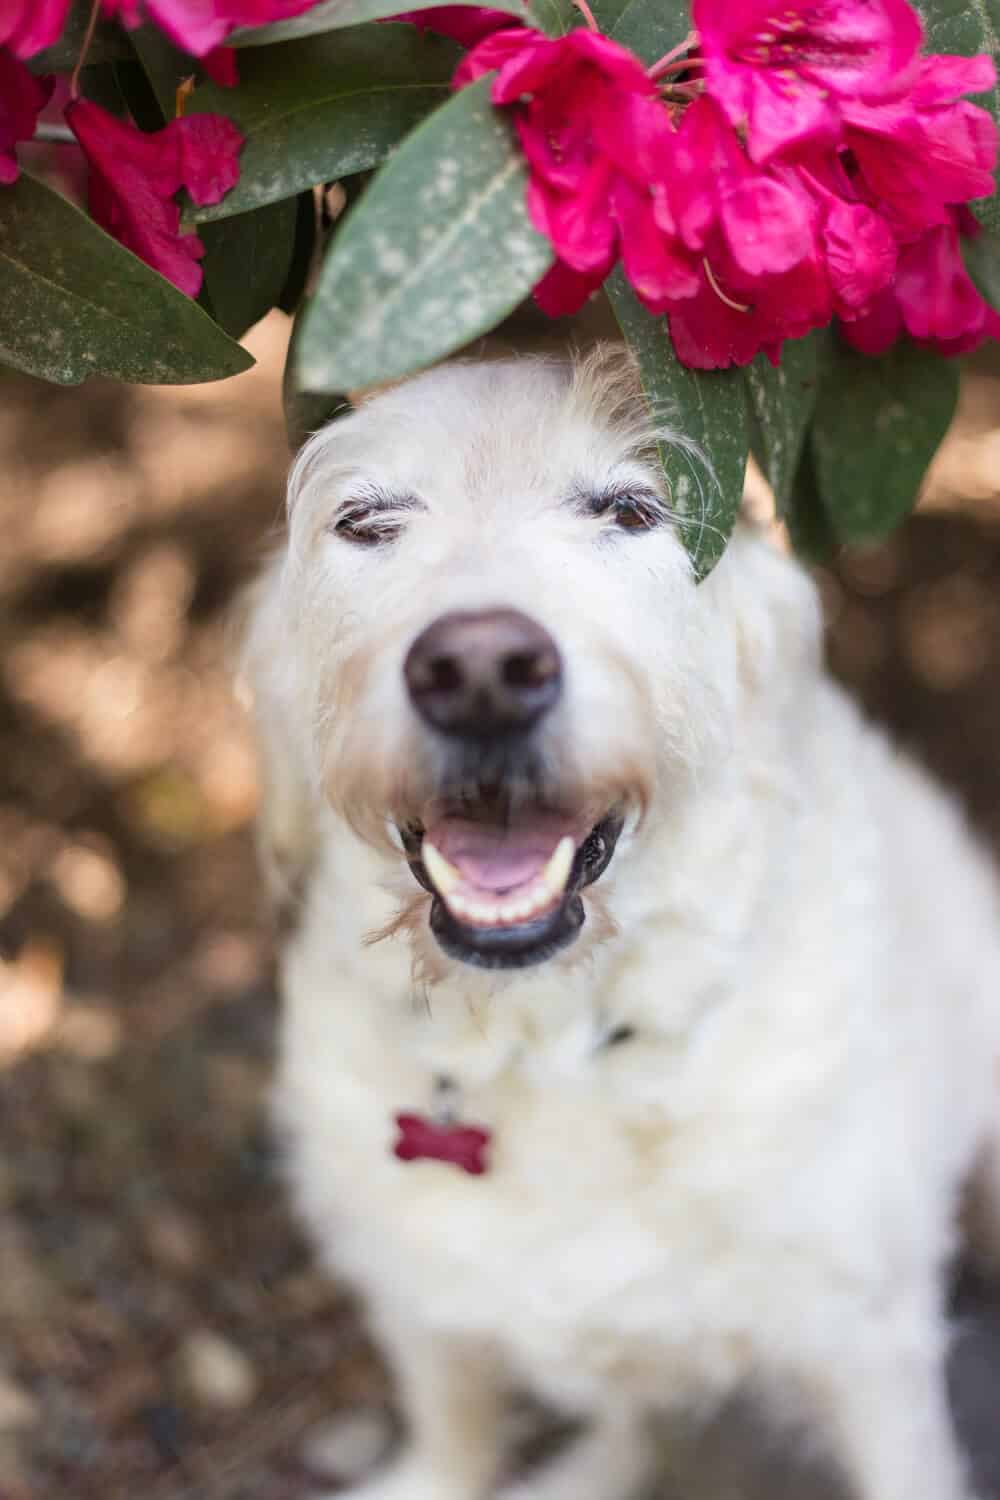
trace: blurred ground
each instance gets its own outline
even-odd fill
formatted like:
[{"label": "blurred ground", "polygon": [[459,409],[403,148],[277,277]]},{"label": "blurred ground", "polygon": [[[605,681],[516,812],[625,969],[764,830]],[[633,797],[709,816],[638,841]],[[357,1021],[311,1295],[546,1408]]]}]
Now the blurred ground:
[{"label": "blurred ground", "polygon": [[[220,386],[160,391],[96,385],[65,391],[11,378],[0,389],[0,1106],[0,1500],[303,1500],[310,1479],[297,1457],[300,1441],[332,1407],[382,1398],[385,1384],[349,1303],[312,1270],[307,1250],[288,1217],[267,1131],[264,1100],[274,1021],[270,939],[252,861],[253,764],[226,670],[228,605],[278,532],[286,451],[278,391],[286,327],[277,314],[250,337],[258,369]],[[936,466],[922,511],[890,544],[853,557],[823,578],[834,665],[874,711],[961,792],[984,836],[1000,848],[1000,361],[970,369],[959,425]]]}]

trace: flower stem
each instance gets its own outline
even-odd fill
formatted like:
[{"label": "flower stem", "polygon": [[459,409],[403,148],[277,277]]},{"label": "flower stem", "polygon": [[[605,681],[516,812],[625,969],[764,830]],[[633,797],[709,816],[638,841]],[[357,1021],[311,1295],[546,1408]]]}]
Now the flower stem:
[{"label": "flower stem", "polygon": [[595,33],[599,32],[599,27],[587,0],[573,0],[573,2],[583,15],[587,24],[588,29]]},{"label": "flower stem", "polygon": [[717,280],[707,258],[703,257],[702,263],[711,288],[724,304],[738,312],[749,314],[752,310],[751,306],[738,303],[730,298],[722,289]]},{"label": "flower stem", "polygon": [[69,81],[69,91],[71,99],[76,99],[79,94],[79,76],[88,54],[95,32],[99,16],[101,0],[92,0],[91,8],[86,30],[81,46],[80,52]]},{"label": "flower stem", "polygon": [[697,31],[691,30],[684,39],[647,69],[647,76],[651,79],[655,80],[670,71],[676,71],[680,65],[686,66],[687,62],[684,56],[698,41]]}]

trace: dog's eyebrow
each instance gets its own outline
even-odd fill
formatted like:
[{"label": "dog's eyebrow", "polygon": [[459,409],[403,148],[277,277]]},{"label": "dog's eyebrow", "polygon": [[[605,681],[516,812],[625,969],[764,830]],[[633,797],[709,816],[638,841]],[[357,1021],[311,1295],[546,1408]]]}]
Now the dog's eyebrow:
[{"label": "dog's eyebrow", "polygon": [[346,511],[362,509],[369,511],[426,511],[428,507],[424,502],[410,492],[395,492],[385,489],[378,485],[365,483],[353,489],[337,508],[338,514]]},{"label": "dog's eyebrow", "polygon": [[566,498],[574,509],[588,515],[598,514],[618,502],[630,500],[658,513],[666,522],[672,518],[669,504],[656,489],[641,479],[631,480],[623,477],[600,484],[577,483]]}]

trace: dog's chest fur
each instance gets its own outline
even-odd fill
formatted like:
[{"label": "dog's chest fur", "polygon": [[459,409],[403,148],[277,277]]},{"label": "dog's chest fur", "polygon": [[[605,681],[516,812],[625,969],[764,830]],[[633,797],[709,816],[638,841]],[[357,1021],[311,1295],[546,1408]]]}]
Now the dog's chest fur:
[{"label": "dog's chest fur", "polygon": [[[364,947],[363,934],[379,926],[387,898],[372,857],[350,839],[331,840],[284,967],[285,1014],[278,1098],[299,1202],[331,1267],[381,1303],[413,1308],[432,1327],[497,1340],[542,1393],[568,1401],[609,1377],[662,1388],[665,1367],[683,1366],[685,1382],[729,1387],[781,1346],[789,1325],[836,1321],[835,1292],[815,1306],[818,1270],[848,1298],[879,1297],[882,1278],[905,1257],[930,1190],[947,1195],[989,1086],[982,1053],[937,1000],[945,980],[925,970],[915,933],[912,968],[889,975],[887,929],[870,924],[860,898],[879,880],[879,839],[846,807],[852,837],[830,844],[826,819],[816,823],[823,861],[800,825],[787,849],[794,911],[780,885],[757,880],[755,862],[776,862],[755,810],[748,867],[720,831],[707,866],[688,872],[695,887],[718,898],[685,911],[683,874],[672,907],[663,875],[655,924],[618,909],[634,941],[603,946],[587,962],[502,986],[486,1001],[473,981],[414,988],[405,940]],[[400,1162],[392,1155],[398,1111],[429,1112],[441,1074],[458,1084],[457,1114],[492,1134],[490,1170],[480,1178],[432,1161]],[[904,1131],[921,1172],[888,1181],[873,1141]],[[948,1078],[947,1141],[926,1104]],[[628,1040],[607,1044],[617,1027],[634,1029]],[[727,801],[726,829],[739,822],[736,805]],[[912,808],[925,814],[921,785]],[[764,912],[745,896],[762,892]]]}]

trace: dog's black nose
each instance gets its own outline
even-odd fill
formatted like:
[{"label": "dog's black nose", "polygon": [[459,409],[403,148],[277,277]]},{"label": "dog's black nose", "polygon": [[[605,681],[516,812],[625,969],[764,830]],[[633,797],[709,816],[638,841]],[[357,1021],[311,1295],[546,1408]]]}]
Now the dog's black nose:
[{"label": "dog's black nose", "polygon": [[416,638],[405,660],[404,675],[412,702],[425,721],[443,734],[480,739],[528,730],[555,704],[561,689],[562,663],[555,642],[543,627],[519,611],[500,609],[480,612],[452,612],[435,621]]}]

